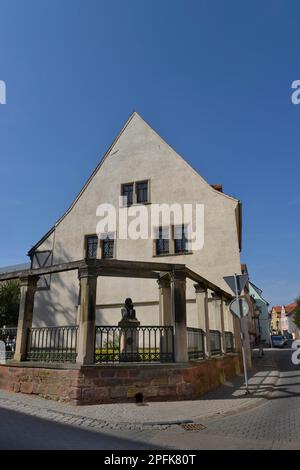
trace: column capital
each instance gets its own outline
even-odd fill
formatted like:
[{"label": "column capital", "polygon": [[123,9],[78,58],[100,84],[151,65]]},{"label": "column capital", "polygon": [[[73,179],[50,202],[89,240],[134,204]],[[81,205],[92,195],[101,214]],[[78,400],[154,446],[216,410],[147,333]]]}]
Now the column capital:
[{"label": "column capital", "polygon": [[196,284],[194,284],[195,292],[198,293],[207,293],[207,288],[204,284],[198,283]]},{"label": "column capital", "polygon": [[170,286],[170,278],[168,277],[163,277],[158,279],[157,278],[157,283],[160,289],[161,288],[169,288]]},{"label": "column capital", "polygon": [[38,280],[39,280],[39,276],[33,275],[27,275],[19,278],[20,286],[21,287],[27,287],[31,288],[36,289]]},{"label": "column capital", "polygon": [[217,301],[223,300],[222,299],[222,295],[218,294],[220,293],[212,292],[211,296],[212,300]]},{"label": "column capital", "polygon": [[95,266],[91,266],[87,265],[78,269],[78,276],[79,280],[83,278],[88,278],[92,277],[93,278],[98,276],[98,271],[96,267]]},{"label": "column capital", "polygon": [[170,275],[170,279],[171,283],[186,283],[186,276],[185,272],[179,271],[174,271],[169,274]]}]

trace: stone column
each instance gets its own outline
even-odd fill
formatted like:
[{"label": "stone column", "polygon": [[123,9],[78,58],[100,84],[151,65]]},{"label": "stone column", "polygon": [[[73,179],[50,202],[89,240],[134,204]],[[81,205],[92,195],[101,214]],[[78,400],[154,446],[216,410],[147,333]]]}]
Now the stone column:
[{"label": "stone column", "polygon": [[174,324],[174,320],[172,317],[172,310],[171,291],[171,287],[170,278],[165,277],[157,280],[159,288],[159,308],[160,326],[171,326]]},{"label": "stone column", "polygon": [[186,314],[186,277],[184,273],[176,272],[172,273],[171,280],[172,308],[172,318],[174,319],[175,331],[174,340],[175,358],[175,362],[188,362],[187,339]]},{"label": "stone column", "polygon": [[97,272],[95,268],[88,266],[78,269],[78,274],[80,285],[80,299],[79,318],[78,341],[77,362],[81,364],[94,364],[95,344],[95,332],[96,310],[97,277]]},{"label": "stone column", "polygon": [[220,303],[220,307],[221,325],[221,337],[222,353],[225,354],[226,354],[226,342],[225,329],[224,310],[224,300],[222,296],[221,295]]},{"label": "stone column", "polygon": [[221,350],[222,354],[226,354],[226,342],[224,324],[224,309],[223,298],[219,294],[213,293],[212,294],[212,298],[215,303],[216,301],[218,306],[217,311],[218,316],[217,319],[217,330],[220,331],[221,335]]},{"label": "stone column", "polygon": [[25,361],[26,359],[27,348],[28,332],[32,326],[34,303],[34,298],[37,286],[38,276],[27,276],[20,278],[20,299],[19,312],[17,332],[16,347],[15,349],[14,360],[18,362]]},{"label": "stone column", "polygon": [[[159,288],[159,322],[160,326],[172,326],[174,330],[174,320],[172,317],[172,306],[171,285],[169,276],[166,276],[157,280]],[[170,362],[172,355],[174,355],[173,346],[173,337],[171,332],[168,328],[168,330],[162,330],[160,336],[160,344],[161,362]]]},{"label": "stone column", "polygon": [[196,304],[199,328],[203,329],[205,333],[205,348],[206,356],[209,357],[211,356],[210,332],[209,321],[208,298],[207,288],[203,285],[198,283],[194,285],[195,290],[196,294]]}]

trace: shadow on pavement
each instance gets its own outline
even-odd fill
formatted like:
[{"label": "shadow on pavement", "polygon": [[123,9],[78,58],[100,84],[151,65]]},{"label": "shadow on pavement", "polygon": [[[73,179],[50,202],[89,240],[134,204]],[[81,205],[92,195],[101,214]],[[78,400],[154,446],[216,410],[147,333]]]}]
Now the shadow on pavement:
[{"label": "shadow on pavement", "polygon": [[0,408],[0,450],[7,450],[98,450],[102,449],[107,450],[117,450],[164,449],[157,446],[151,446],[141,442],[137,442],[125,436],[121,438],[107,433],[95,432],[69,425],[29,415],[16,411]]},{"label": "shadow on pavement", "polygon": [[[258,350],[253,350],[253,368],[248,371],[248,377],[250,394],[246,395],[245,390],[244,374],[241,374],[226,382],[218,388],[209,392],[200,398],[200,400],[218,400],[235,399],[235,400],[256,398],[275,399],[286,398],[287,396],[296,397],[300,396],[300,366],[294,365],[291,360],[292,349],[268,349],[264,350],[264,355],[261,359],[258,355]],[[288,380],[293,377],[294,379],[298,378],[299,382],[289,383]],[[291,371],[292,375],[288,375]]]}]

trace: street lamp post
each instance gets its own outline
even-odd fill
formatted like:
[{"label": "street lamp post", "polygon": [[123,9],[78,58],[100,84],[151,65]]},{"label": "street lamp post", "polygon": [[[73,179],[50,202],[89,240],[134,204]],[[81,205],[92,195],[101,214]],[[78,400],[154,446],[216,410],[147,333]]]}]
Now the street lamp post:
[{"label": "street lamp post", "polygon": [[260,358],[263,357],[264,353],[263,348],[261,337],[261,327],[260,320],[261,308],[257,306],[255,309],[254,314],[254,319],[257,320],[258,332],[258,340],[259,356]]}]

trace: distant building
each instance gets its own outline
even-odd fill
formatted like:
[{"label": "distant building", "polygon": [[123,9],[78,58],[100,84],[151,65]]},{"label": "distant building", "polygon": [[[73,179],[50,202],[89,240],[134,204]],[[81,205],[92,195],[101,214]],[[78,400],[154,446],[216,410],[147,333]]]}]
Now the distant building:
[{"label": "distant building", "polygon": [[293,335],[293,338],[300,338],[300,333],[299,329],[294,322],[294,313],[297,306],[296,302],[291,303],[285,306],[284,305],[280,306],[273,306],[271,312],[271,329],[273,333],[278,334],[284,334],[285,331]]},{"label": "distant building", "polygon": [[[247,316],[247,330],[249,337],[250,344],[253,346],[258,346],[261,340],[266,345],[270,345],[269,313],[268,310],[269,304],[262,296],[262,290],[249,280],[246,285],[244,291],[244,295],[249,305],[249,312]],[[243,274],[247,274],[249,276],[248,270],[246,264],[241,264],[241,270]]]},{"label": "distant building", "polygon": [[262,342],[266,344],[270,344],[270,337],[269,318],[269,314],[268,310],[269,304],[262,296],[262,290],[255,285],[249,281],[249,293],[254,302],[255,306],[255,310],[257,311],[257,315],[256,320],[258,333],[260,334]]}]

